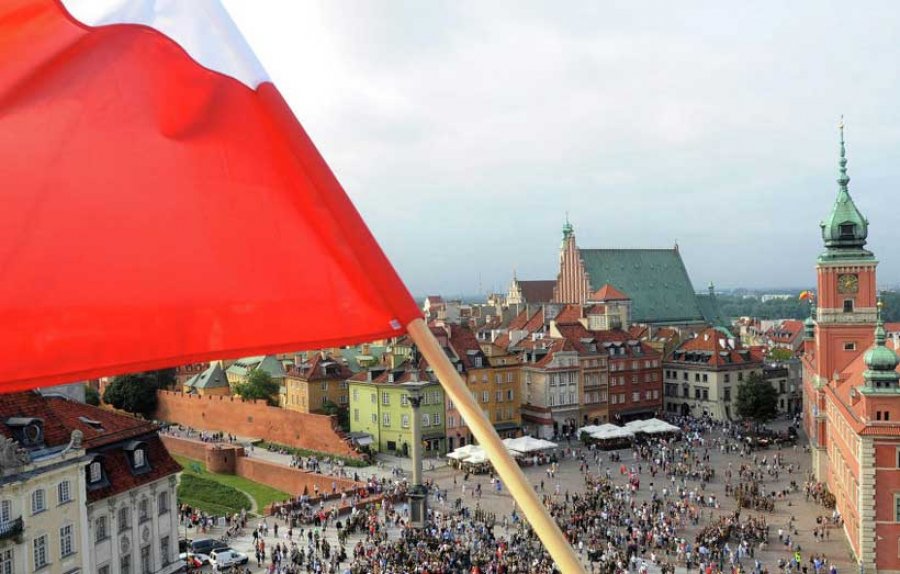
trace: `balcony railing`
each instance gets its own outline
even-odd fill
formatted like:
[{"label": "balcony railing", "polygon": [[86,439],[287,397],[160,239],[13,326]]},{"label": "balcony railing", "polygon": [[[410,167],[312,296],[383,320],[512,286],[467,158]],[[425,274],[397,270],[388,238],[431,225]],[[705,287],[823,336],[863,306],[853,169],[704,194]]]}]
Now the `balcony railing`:
[{"label": "balcony railing", "polygon": [[24,523],[22,517],[20,517],[8,522],[0,523],[0,540],[4,540],[17,537],[21,535],[24,529]]}]

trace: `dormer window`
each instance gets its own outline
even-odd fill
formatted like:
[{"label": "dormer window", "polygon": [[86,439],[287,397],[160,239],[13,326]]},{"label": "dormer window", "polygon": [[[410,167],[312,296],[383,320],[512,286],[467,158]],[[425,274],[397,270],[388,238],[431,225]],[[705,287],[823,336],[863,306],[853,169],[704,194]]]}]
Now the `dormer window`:
[{"label": "dormer window", "polygon": [[98,461],[93,461],[89,466],[89,482],[93,484],[102,481],[102,464]]},{"label": "dormer window", "polygon": [[839,227],[841,239],[852,239],[855,235],[855,224],[851,223],[842,223]]},{"label": "dormer window", "polygon": [[147,461],[146,443],[139,441],[132,441],[124,447],[132,473],[139,474],[150,470],[148,459]]},{"label": "dormer window", "polygon": [[24,448],[29,449],[41,448],[44,446],[43,423],[43,419],[32,417],[11,417],[5,421],[6,426],[12,430],[15,438]]}]

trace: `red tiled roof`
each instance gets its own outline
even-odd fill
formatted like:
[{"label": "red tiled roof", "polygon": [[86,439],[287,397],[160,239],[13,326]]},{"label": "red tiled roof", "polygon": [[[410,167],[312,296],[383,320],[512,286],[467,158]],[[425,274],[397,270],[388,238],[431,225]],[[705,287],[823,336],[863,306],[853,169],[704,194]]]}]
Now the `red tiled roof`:
[{"label": "red tiled roof", "polygon": [[553,292],[556,284],[556,280],[519,280],[518,283],[523,298],[526,303],[547,303],[553,300]]},{"label": "red tiled roof", "polygon": [[[36,392],[29,391],[0,395],[0,419],[4,420],[14,416],[35,417],[43,419],[45,444],[49,446],[59,446],[69,442],[72,431],[79,430],[83,433],[83,446],[89,454],[97,454],[103,457],[103,466],[110,485],[103,488],[88,491],[88,501],[93,502],[129,490],[137,486],[158,480],[181,471],[181,467],[169,454],[157,435],[157,426],[152,422],[59,397],[46,397]],[[133,440],[138,440],[147,444],[146,456],[150,466],[150,471],[136,475],[132,473],[123,445]],[[5,424],[0,426],[0,435],[12,436]],[[95,424],[87,423],[83,418]]]},{"label": "red tiled roof", "polygon": [[611,285],[607,283],[590,296],[588,300],[595,301],[614,301],[631,300],[628,296]]},{"label": "red tiled roof", "polygon": [[[761,361],[761,357],[749,349],[742,348],[739,341],[732,339],[720,330],[715,328],[707,328],[695,337],[683,342],[666,361],[691,364],[727,365],[756,363]],[[696,353],[698,358],[707,353],[708,357],[705,361],[695,360],[688,360],[681,353]],[[745,351],[746,357],[740,351]]]},{"label": "red tiled roof", "polygon": [[783,320],[780,325],[771,327],[766,333],[766,336],[777,342],[786,343],[792,343],[800,336],[803,331],[803,323],[798,320]]},{"label": "red tiled roof", "polygon": [[554,319],[557,325],[564,324],[579,323],[579,321],[582,317],[582,306],[577,304],[567,304],[563,308]]},{"label": "red tiled roof", "polygon": [[482,359],[482,364],[486,367],[487,363],[482,352],[480,345],[475,335],[469,328],[456,325],[449,325],[450,331],[449,343],[456,355],[462,363],[465,369],[475,368],[472,359],[479,355]]},{"label": "red tiled roof", "polygon": [[635,339],[641,339],[645,335],[647,331],[647,327],[640,325],[631,325],[628,330],[629,336]]},{"label": "red tiled roof", "polygon": [[[138,435],[130,438],[146,443],[146,458],[150,467],[150,471],[140,474],[133,474],[128,461],[128,453],[119,445],[110,445],[105,448],[93,449],[88,451],[102,456],[102,465],[110,484],[104,487],[87,491],[88,502],[95,502],[178,473],[182,470],[180,465],[173,459],[156,433],[153,432],[145,435]],[[175,510],[174,501],[170,501],[170,512]]]},{"label": "red tiled roof", "polygon": [[332,380],[336,379],[341,380],[345,380],[351,377],[353,373],[346,365],[330,357],[323,358],[321,353],[314,353],[312,357],[308,362],[298,367],[292,366],[286,373],[287,377],[309,382],[313,381]]}]

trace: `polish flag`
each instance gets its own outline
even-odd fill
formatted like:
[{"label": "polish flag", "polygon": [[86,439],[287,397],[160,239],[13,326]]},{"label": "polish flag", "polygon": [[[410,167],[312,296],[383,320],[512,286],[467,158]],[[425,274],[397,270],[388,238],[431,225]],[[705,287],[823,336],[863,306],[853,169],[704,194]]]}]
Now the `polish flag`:
[{"label": "polish flag", "polygon": [[398,335],[421,313],[347,196],[217,0],[1,0],[0,11],[0,214],[0,390],[7,391],[217,358],[283,352],[345,344]]}]

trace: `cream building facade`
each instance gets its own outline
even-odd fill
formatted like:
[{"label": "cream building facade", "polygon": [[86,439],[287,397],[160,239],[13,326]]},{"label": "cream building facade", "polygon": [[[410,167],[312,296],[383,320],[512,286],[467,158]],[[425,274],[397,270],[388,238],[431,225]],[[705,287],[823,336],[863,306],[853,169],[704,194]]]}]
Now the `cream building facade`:
[{"label": "cream building facade", "polygon": [[0,574],[11,574],[33,572],[52,574],[73,574],[90,571],[83,565],[88,556],[86,538],[87,527],[83,510],[86,498],[83,468],[85,458],[78,434],[74,433],[69,444],[47,448],[40,439],[42,423],[32,418],[22,427],[36,440],[26,446],[12,438],[0,438],[0,542]]}]

